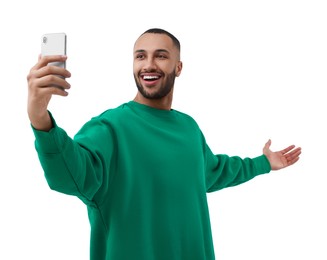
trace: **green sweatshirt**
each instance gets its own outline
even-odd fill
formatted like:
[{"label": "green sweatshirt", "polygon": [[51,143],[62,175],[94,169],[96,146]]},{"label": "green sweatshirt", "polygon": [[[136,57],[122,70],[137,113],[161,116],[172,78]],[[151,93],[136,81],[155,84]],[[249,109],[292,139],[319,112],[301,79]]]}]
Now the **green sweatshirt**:
[{"label": "green sweatshirt", "polygon": [[271,170],[269,162],[264,155],[252,159],[212,154],[198,125],[190,116],[175,110],[159,110],[131,101],[116,108],[108,110],[86,123],[72,140],[53,120],[54,128],[49,132],[44,132],[33,129],[36,138],[35,145],[45,176],[50,188],[59,192],[77,196],[87,205],[89,219],[91,227],[90,260],[215,260],[206,193],[243,183],[260,174],[267,173]]}]

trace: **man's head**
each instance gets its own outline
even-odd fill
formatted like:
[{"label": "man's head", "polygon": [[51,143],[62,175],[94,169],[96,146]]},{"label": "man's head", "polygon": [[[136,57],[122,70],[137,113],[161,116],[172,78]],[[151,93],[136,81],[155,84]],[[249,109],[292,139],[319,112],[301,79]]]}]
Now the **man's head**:
[{"label": "man's head", "polygon": [[180,75],[182,68],[182,63],[180,60],[180,44],[177,38],[170,33],[162,29],[154,28],[146,31],[136,40],[133,53],[134,57],[133,64],[133,71],[136,84],[139,91],[145,99],[160,99],[172,94],[175,78]]},{"label": "man's head", "polygon": [[[147,33],[158,34],[162,34],[168,36],[173,42],[173,46],[174,44],[177,49],[179,53],[179,56],[180,54],[181,48],[179,40],[172,34],[169,32],[165,30],[158,28],[151,28],[153,29],[149,29],[142,34],[141,36]],[[180,56],[179,57],[180,60]]]}]

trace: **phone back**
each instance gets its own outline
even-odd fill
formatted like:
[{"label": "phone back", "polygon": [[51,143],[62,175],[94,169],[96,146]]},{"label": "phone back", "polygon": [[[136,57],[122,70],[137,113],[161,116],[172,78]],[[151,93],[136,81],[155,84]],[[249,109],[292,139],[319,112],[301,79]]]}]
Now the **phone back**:
[{"label": "phone back", "polygon": [[[50,33],[42,35],[41,54],[42,56],[57,55],[66,55],[66,47],[67,37],[65,33]],[[55,62],[50,64],[53,65],[65,68],[67,63],[63,62]]]}]

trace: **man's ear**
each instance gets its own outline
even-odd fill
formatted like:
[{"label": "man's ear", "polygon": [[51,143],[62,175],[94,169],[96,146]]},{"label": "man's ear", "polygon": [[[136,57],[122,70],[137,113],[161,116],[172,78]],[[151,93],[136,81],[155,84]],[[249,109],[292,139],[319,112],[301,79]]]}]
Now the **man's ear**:
[{"label": "man's ear", "polygon": [[178,63],[175,70],[175,76],[178,77],[181,73],[183,65],[181,61],[178,61]]}]

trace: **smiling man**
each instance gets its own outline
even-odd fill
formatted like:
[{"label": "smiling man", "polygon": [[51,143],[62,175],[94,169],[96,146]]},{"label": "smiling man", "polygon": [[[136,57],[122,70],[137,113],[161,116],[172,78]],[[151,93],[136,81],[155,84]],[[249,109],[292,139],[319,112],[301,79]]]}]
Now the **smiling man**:
[{"label": "smiling man", "polygon": [[71,76],[66,69],[47,65],[51,62],[64,60],[68,57],[56,56],[40,57],[38,62],[31,70],[28,76],[28,113],[36,140],[35,146],[48,183],[50,188],[63,193],[77,196],[86,204],[91,227],[90,260],[215,260],[206,193],[241,184],[259,175],[290,166],[298,161],[301,150],[292,145],[280,151],[274,152],[270,150],[270,139],[264,146],[262,154],[254,158],[243,158],[212,153],[199,127],[192,117],[176,110],[172,109],[172,104],[175,78],[181,74],[182,66],[180,59],[180,43],[173,35],[163,29],[150,29],[141,35],[135,43],[133,68],[135,81],[138,89],[135,99],[116,108],[110,109],[93,118],[83,126],[73,138],[69,137],[65,131],[57,125],[47,107],[52,95],[67,96],[70,85],[65,79]]},{"label": "smiling man", "polygon": [[144,104],[161,109],[170,109],[172,103],[174,82],[176,77],[180,75],[182,68],[182,63],[180,60],[180,45],[178,40],[174,36],[169,33],[165,34],[155,33],[157,30],[150,30],[141,36],[136,42],[134,48],[134,61],[133,66],[134,72],[134,76],[138,91],[135,101]]}]

